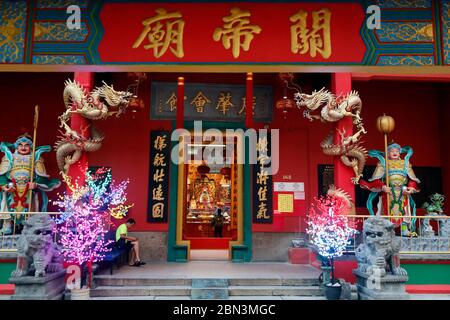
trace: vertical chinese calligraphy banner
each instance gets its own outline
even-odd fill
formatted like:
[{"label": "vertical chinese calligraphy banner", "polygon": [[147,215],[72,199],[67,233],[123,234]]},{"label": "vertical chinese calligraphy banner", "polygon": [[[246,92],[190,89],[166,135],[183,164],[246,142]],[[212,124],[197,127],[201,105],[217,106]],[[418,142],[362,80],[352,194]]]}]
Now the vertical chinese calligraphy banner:
[{"label": "vertical chinese calligraphy banner", "polygon": [[143,63],[181,63],[186,62],[209,63],[215,62],[290,63],[362,63],[366,51],[366,47],[360,33],[365,17],[364,10],[360,3],[310,2],[274,3],[177,3],[105,3],[100,13],[100,19],[104,29],[104,34],[99,45],[99,52],[102,63],[118,63],[122,62]]},{"label": "vertical chinese calligraphy banner", "polygon": [[270,149],[271,143],[270,134],[264,134],[260,132],[258,138],[256,147],[257,163],[252,165],[253,167],[253,223],[273,223],[273,183],[271,171],[271,164],[270,157],[271,153]]},{"label": "vertical chinese calligraphy banner", "polygon": [[166,223],[168,220],[168,207],[169,185],[170,152],[170,133],[167,131],[151,131],[150,138],[150,162],[148,211],[147,220],[148,222],[157,223]]}]

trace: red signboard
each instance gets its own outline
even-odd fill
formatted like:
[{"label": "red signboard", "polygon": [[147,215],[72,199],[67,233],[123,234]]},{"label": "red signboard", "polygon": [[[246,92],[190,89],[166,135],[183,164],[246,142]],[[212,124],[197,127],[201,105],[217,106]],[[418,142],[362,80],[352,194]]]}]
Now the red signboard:
[{"label": "red signboard", "polygon": [[359,3],[243,3],[106,3],[99,14],[104,30],[104,34],[98,48],[102,63],[119,63],[123,62],[140,63],[219,63],[223,62],[282,63],[299,63],[303,62],[326,63],[361,63],[366,49],[359,30],[364,26],[364,11]]}]

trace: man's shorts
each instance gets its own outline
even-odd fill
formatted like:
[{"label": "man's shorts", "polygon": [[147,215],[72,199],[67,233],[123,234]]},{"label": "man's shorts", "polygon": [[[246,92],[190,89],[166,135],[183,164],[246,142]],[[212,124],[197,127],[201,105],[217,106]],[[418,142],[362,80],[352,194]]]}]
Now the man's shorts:
[{"label": "man's shorts", "polygon": [[121,238],[116,242],[116,247],[120,249],[126,249],[127,251],[131,250],[132,246],[133,246],[130,241],[126,241],[125,239]]}]

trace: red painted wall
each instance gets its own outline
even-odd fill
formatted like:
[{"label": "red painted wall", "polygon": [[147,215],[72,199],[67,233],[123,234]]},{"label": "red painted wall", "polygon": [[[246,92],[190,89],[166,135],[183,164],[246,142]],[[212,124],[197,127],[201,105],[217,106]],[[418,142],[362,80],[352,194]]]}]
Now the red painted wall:
[{"label": "red painted wall", "polygon": [[[34,108],[37,103],[40,107],[40,112],[38,129],[37,134],[37,145],[54,145],[59,129],[59,122],[58,117],[65,109],[63,101],[64,80],[74,77],[69,73],[0,73],[0,95],[2,100],[0,110],[0,141],[14,142],[23,131],[33,134],[33,130]],[[53,151],[43,155],[47,172],[51,177],[60,178],[57,167],[55,152]],[[65,190],[61,187],[49,194],[49,199],[55,199],[57,193]],[[50,203],[49,210],[55,209]]]},{"label": "red painted wall", "polygon": [[[438,166],[442,165],[441,154],[442,137],[439,130],[439,105],[438,90],[436,84],[389,81],[372,81],[368,82],[355,82],[353,88],[359,91],[363,102],[363,117],[369,133],[364,137],[365,145],[368,149],[383,149],[383,138],[376,130],[375,119],[384,112],[396,118],[396,129],[392,136],[398,143],[411,145],[415,152],[411,163],[420,166]],[[142,84],[141,96],[145,101],[145,111],[134,116],[126,115],[120,119],[110,119],[99,125],[106,133],[106,138],[102,149],[90,157],[90,164],[112,166],[114,178],[119,180],[130,178],[129,200],[135,204],[130,213],[137,221],[135,229],[140,231],[167,230],[167,224],[150,224],[146,222],[148,177],[149,137],[150,130],[160,128],[171,129],[171,123],[166,121],[149,121],[149,82]],[[322,154],[319,144],[334,126],[328,123],[310,122],[304,119],[300,110],[292,109],[284,121],[282,110],[274,110],[274,120],[269,127],[280,129],[280,170],[272,181],[305,182],[306,201],[295,201],[295,212],[291,214],[275,214],[273,225],[253,224],[253,232],[295,232],[304,231],[305,225],[304,216],[313,197],[317,196],[318,188],[317,164],[332,164],[333,160]],[[186,83],[195,82],[244,83],[246,75],[219,75],[185,74]],[[307,92],[329,84],[329,75],[303,75],[299,80],[306,82],[302,89]],[[178,74],[151,74],[150,78],[156,81],[176,81]],[[263,84],[276,83],[273,75],[254,75],[255,82]],[[124,78],[116,74],[114,81],[116,87],[121,88],[126,85],[118,86]],[[282,95],[275,89],[275,100]],[[291,180],[284,180],[283,175],[291,175]],[[274,210],[278,198],[274,197]],[[369,164],[375,164],[374,160],[369,160]],[[264,126],[258,122],[258,128]]]},{"label": "red painted wall", "polygon": [[[414,154],[411,159],[412,164],[418,166],[441,166],[441,143],[439,115],[439,108],[442,102],[439,97],[439,88],[438,84],[402,81],[372,81],[368,82],[354,82],[353,89],[359,91],[363,104],[363,110],[362,115],[368,134],[364,136],[365,145],[367,149],[374,149],[383,150],[384,146],[383,136],[376,130],[376,118],[384,113],[393,117],[396,124],[394,132],[389,137],[388,143],[392,139],[401,145],[410,145],[414,150]],[[371,159],[367,164],[376,164],[375,160]]]},{"label": "red painted wall", "polygon": [[[128,202],[136,205],[130,209],[129,216],[136,220],[136,224],[133,228],[133,231],[166,231],[168,227],[167,223],[161,224],[147,223],[147,206],[149,170],[150,142],[150,131],[153,129],[159,129],[172,130],[171,121],[150,121],[149,117],[150,111],[150,85],[148,80],[140,86],[139,97],[143,99],[145,103],[145,109],[137,113],[127,113],[119,118],[112,118],[96,123],[99,129],[103,131],[106,137],[101,149],[94,154],[89,155],[89,165],[111,167],[113,176],[116,181],[122,181],[130,178],[130,183],[128,189]],[[125,90],[129,82],[124,74],[108,74],[108,79],[104,81],[108,83],[113,82],[115,90]],[[98,75],[96,83],[102,78],[102,75]]]},{"label": "red painted wall", "polygon": [[[415,152],[412,158],[413,165],[424,166],[444,166],[444,190],[448,195],[450,178],[449,161],[450,157],[447,139],[450,135],[450,113],[448,109],[449,94],[448,85],[416,82],[384,81],[355,81],[352,88],[359,91],[363,102],[363,117],[369,133],[363,138],[368,149],[380,149],[384,146],[382,137],[375,128],[375,119],[384,112],[394,117],[396,121],[396,129],[392,136],[398,143],[411,145]],[[149,119],[150,81],[175,81],[179,75],[184,76],[187,82],[245,83],[245,74],[149,74],[150,79],[141,85],[139,94],[145,101],[145,110],[135,114],[126,114],[118,119],[113,118],[103,121],[98,121],[97,126],[107,134],[102,149],[88,156],[90,165],[112,166],[113,178],[119,181],[129,178],[131,182],[128,189],[129,201],[136,204],[130,211],[130,215],[137,220],[136,231],[166,231],[168,224],[151,224],[146,222],[147,208],[149,161],[149,136],[152,129],[171,129],[171,121],[153,121]],[[254,225],[252,230],[272,232],[304,230],[305,224],[298,218],[305,215],[307,205],[318,192],[317,164],[332,164],[332,159],[322,154],[319,144],[332,128],[332,124],[312,123],[303,118],[301,111],[295,109],[289,112],[286,122],[280,110],[274,110],[275,116],[270,128],[280,128],[280,171],[272,180],[276,182],[282,181],[305,182],[306,201],[296,201],[294,214],[275,214],[273,225]],[[13,141],[20,132],[20,127],[26,127],[32,132],[33,110],[35,103],[41,106],[40,126],[38,133],[38,144],[55,144],[58,127],[58,117],[64,109],[62,98],[65,80],[74,75],[65,73],[1,73],[0,78],[0,93],[3,105],[0,109],[0,141]],[[304,92],[310,92],[313,88],[319,89],[324,85],[329,85],[329,75],[300,74],[299,81]],[[113,82],[115,89],[124,90],[129,82],[124,74],[99,74],[95,77],[97,82],[103,79],[108,83]],[[47,170],[53,177],[58,175],[54,152],[45,155]],[[254,74],[256,84],[275,84],[275,74]],[[283,175],[290,175],[292,180],[283,180]],[[280,97],[280,92],[275,90],[275,98]],[[369,164],[374,164],[374,160],[369,160]]]}]

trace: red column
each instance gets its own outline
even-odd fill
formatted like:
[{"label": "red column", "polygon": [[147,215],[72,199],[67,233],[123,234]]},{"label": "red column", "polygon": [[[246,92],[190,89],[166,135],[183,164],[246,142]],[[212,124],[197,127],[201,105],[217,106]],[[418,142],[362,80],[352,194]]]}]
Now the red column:
[{"label": "red column", "polygon": [[245,124],[246,128],[253,128],[253,77],[253,73],[248,72],[250,73],[247,73],[246,82],[246,100],[245,111],[246,109],[245,118]]},{"label": "red column", "polygon": [[178,77],[178,83],[177,98],[177,102],[176,123],[176,127],[177,129],[185,127],[184,126],[184,88],[184,78],[182,77]]},{"label": "red column", "polygon": [[[340,159],[340,157],[335,157],[334,162],[334,182],[336,187],[345,190],[355,201],[355,187],[351,180],[354,175],[353,169],[344,165]],[[351,73],[332,73],[332,91],[335,95],[346,94],[351,91]],[[340,143],[340,137],[337,130],[342,131],[344,128],[347,136],[353,134],[353,123],[351,117],[345,117],[345,118],[337,122],[335,128],[337,129],[334,133],[334,143]]]},{"label": "red column", "polygon": [[[450,113],[448,110],[448,102],[450,98],[450,93],[443,88],[439,96],[440,104],[439,109],[440,127],[439,134],[440,134],[441,158],[442,168],[443,194],[447,196],[447,200],[450,193],[450,149],[448,146],[448,138],[450,135],[450,126],[448,125],[450,122]],[[448,199],[445,203],[444,211],[448,216],[450,211],[450,202]]]},{"label": "red column", "polygon": [[[70,166],[68,174],[72,179],[73,182],[78,181],[79,185],[83,185],[85,180],[85,171],[88,166],[88,160],[87,153],[83,152],[80,160],[76,163]],[[85,138],[90,138],[90,130],[86,129],[90,125],[89,121],[81,116],[76,114],[72,114],[71,119],[71,129],[73,129]],[[79,83],[89,92],[92,90],[94,81],[94,73],[88,72],[74,72],[74,80]]]}]

